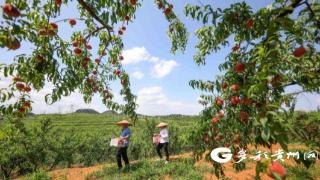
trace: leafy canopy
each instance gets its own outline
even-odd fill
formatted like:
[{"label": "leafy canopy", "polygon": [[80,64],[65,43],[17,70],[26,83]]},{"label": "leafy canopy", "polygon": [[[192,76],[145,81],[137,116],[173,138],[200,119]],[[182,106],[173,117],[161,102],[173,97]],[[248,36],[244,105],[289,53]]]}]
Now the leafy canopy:
[{"label": "leafy canopy", "polygon": [[[31,1],[21,0],[7,0],[2,6],[2,19],[0,25],[0,47],[13,51],[18,51],[21,45],[28,44],[32,47],[31,53],[16,55],[12,63],[0,64],[0,72],[6,77],[12,76],[12,82],[8,88],[0,89],[0,103],[4,103],[15,97],[20,97],[14,104],[0,106],[1,115],[9,115],[22,116],[32,110],[32,100],[29,92],[42,90],[46,83],[50,83],[54,86],[51,93],[45,96],[46,103],[51,104],[60,100],[62,96],[67,96],[78,89],[83,95],[85,102],[90,102],[93,94],[100,94],[102,101],[108,108],[121,111],[130,116],[134,121],[137,117],[135,110],[137,106],[135,102],[136,97],[131,93],[129,77],[122,66],[121,61],[125,59],[121,54],[124,47],[121,37],[125,35],[126,28],[135,18],[135,12],[142,5],[136,0],[108,0],[92,1],[76,0],[80,18],[70,17],[66,19],[61,19],[62,14],[61,7],[73,3],[68,0],[51,0],[45,1],[35,0]],[[172,52],[185,49],[187,38],[186,30],[184,26],[173,12],[173,5],[163,0],[156,0],[158,7],[164,14],[169,23],[168,35],[172,40]],[[110,87],[110,82],[120,80],[122,87],[121,94],[125,103],[124,105],[113,101],[113,93]],[[64,23],[69,23],[73,28],[66,39],[60,32],[58,27]],[[90,41],[95,38],[99,40],[99,49],[92,49]],[[76,27],[78,22],[85,23],[86,28],[82,30]]]},{"label": "leafy canopy", "polygon": [[[200,102],[205,106],[202,112],[202,121],[198,123],[198,128],[194,130],[192,136],[195,141],[194,151],[201,155],[205,150],[223,146],[230,147],[235,155],[242,149],[246,150],[248,144],[261,145],[269,147],[278,142],[286,151],[288,142],[288,120],[292,118],[292,111],[295,105],[295,97],[302,92],[320,92],[320,56],[319,52],[320,34],[320,4],[315,1],[311,2],[299,0],[276,0],[271,5],[253,12],[251,6],[244,2],[232,4],[226,9],[215,8],[211,5],[186,5],[185,14],[194,20],[203,23],[203,27],[196,30],[195,34],[199,40],[196,46],[197,52],[194,56],[195,62],[199,65],[205,65],[207,56],[218,51],[223,47],[232,47],[224,62],[218,68],[225,73],[214,80],[190,80],[190,85],[205,92]],[[214,163],[217,177],[223,175],[222,165]],[[299,86],[301,91],[288,93],[287,89],[294,85]],[[235,169],[240,170],[245,168],[244,163],[234,164]],[[259,173],[263,168],[257,168],[257,176]],[[240,160],[234,156],[234,163]],[[233,39],[235,44],[228,43]],[[261,163],[256,164],[261,167]]]}]

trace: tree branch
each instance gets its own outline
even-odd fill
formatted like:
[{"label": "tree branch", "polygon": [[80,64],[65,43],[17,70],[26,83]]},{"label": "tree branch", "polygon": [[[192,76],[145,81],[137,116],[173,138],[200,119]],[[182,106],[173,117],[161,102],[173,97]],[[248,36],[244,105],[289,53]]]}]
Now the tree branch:
[{"label": "tree branch", "polygon": [[91,37],[89,36],[91,36],[95,33],[96,33],[101,30],[105,28],[104,26],[100,27],[97,28],[93,31],[88,34],[84,39],[87,39]]},{"label": "tree branch", "polygon": [[320,29],[320,22],[316,19],[314,18],[315,16],[315,14],[307,0],[306,1],[302,3],[306,4],[307,7],[311,14],[312,19],[313,17],[316,22],[316,26]]},{"label": "tree branch", "polygon": [[79,4],[95,19],[97,21],[105,28],[108,29],[109,32],[112,32],[113,30],[113,28],[107,24],[101,19],[98,16],[90,6],[85,2],[83,1],[85,0],[78,0]]},{"label": "tree branch", "polygon": [[277,18],[286,16],[287,15],[293,13],[293,11],[294,9],[302,4],[302,2],[301,4],[302,0],[295,0],[293,3],[286,7],[286,10],[285,10],[278,15]]}]

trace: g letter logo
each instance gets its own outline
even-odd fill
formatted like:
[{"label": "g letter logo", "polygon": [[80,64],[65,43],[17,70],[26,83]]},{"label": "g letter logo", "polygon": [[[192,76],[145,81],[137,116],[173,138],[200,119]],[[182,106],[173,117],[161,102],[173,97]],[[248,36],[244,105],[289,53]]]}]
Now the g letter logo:
[{"label": "g letter logo", "polygon": [[[232,158],[231,150],[229,148],[221,147],[219,148],[217,148],[212,151],[210,155],[213,160],[219,163],[225,163],[229,162]],[[221,153],[225,153],[221,155],[223,158],[219,157],[220,152]]]}]

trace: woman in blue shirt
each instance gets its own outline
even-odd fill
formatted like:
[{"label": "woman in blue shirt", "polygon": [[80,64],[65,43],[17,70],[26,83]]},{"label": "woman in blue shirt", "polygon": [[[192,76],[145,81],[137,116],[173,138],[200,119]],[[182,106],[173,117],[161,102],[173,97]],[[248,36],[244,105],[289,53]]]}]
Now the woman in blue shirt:
[{"label": "woman in blue shirt", "polygon": [[128,127],[132,124],[131,123],[125,120],[118,122],[117,125],[122,127],[121,133],[119,139],[119,146],[116,157],[119,171],[121,171],[122,167],[122,166],[121,157],[125,163],[125,171],[128,172],[130,168],[127,153],[127,149],[129,145],[131,133],[131,131]]}]

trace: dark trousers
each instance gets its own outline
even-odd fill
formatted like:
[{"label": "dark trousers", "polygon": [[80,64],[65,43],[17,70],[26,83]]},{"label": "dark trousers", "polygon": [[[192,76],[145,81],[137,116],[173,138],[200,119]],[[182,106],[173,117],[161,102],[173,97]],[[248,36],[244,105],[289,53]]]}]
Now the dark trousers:
[{"label": "dark trousers", "polygon": [[119,168],[123,168],[122,167],[121,157],[124,161],[126,166],[129,165],[129,162],[127,154],[127,148],[129,147],[120,147],[119,149],[118,147],[117,156],[116,154],[117,163]]},{"label": "dark trousers", "polygon": [[166,160],[169,161],[169,153],[168,149],[169,143],[167,142],[165,143],[159,143],[156,148],[158,154],[161,159],[162,159],[161,149],[164,148],[165,153],[166,157]]}]

